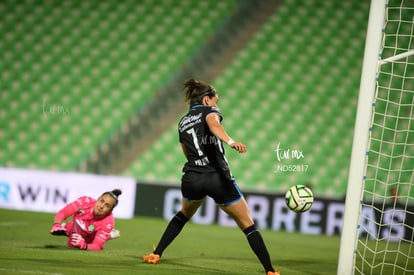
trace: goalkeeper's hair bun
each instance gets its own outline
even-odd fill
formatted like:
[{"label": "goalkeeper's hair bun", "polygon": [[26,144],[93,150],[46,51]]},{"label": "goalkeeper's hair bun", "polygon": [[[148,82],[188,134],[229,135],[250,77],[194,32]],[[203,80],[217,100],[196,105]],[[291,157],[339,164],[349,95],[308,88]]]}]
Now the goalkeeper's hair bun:
[{"label": "goalkeeper's hair bun", "polygon": [[114,195],[118,196],[122,194],[122,191],[119,189],[114,189],[111,191]]}]

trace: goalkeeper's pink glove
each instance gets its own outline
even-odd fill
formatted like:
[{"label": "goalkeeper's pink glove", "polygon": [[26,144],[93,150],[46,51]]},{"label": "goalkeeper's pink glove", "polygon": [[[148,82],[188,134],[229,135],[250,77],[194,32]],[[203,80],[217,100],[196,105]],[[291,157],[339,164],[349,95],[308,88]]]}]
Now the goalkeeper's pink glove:
[{"label": "goalkeeper's pink glove", "polygon": [[87,244],[83,237],[80,235],[75,233],[71,235],[69,244],[74,247],[77,247],[81,249],[82,250],[86,250],[87,248]]},{"label": "goalkeeper's pink glove", "polygon": [[67,234],[66,228],[60,224],[56,223],[55,225],[54,223],[50,231],[50,234],[55,235],[59,235],[66,236]]}]

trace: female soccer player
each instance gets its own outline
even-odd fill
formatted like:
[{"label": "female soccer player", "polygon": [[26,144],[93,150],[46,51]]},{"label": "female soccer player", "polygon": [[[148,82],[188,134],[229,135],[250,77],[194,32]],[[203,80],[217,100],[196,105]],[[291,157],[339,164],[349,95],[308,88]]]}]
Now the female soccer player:
[{"label": "female soccer player", "polygon": [[190,110],[180,121],[178,125],[179,140],[187,160],[183,168],[183,173],[181,184],[181,189],[183,197],[181,210],[172,218],[153,253],[143,256],[143,261],[152,264],[156,264],[164,251],[180,232],[186,223],[195,213],[207,196],[212,197],[222,210],[232,217],[246,236],[251,248],[257,256],[268,275],[281,275],[278,271],[273,270],[269,254],[260,233],[255,226],[245,199],[239,189],[234,178],[231,173],[226,159],[222,141],[240,153],[244,153],[248,150],[244,143],[234,141],[226,132],[221,124],[222,115],[217,106],[219,98],[218,94],[212,86],[197,80],[191,79],[184,84],[185,98],[190,106]]},{"label": "female soccer player", "polygon": [[[102,250],[107,240],[119,237],[119,231],[114,229],[114,219],[112,211],[118,203],[118,197],[123,192],[117,188],[113,190],[103,193],[97,200],[87,196],[83,196],[68,204],[57,213],[54,218],[54,223],[50,231],[51,235],[61,235],[68,236],[68,246],[78,248],[82,250]],[[73,217],[68,223],[63,222],[69,217]]]}]

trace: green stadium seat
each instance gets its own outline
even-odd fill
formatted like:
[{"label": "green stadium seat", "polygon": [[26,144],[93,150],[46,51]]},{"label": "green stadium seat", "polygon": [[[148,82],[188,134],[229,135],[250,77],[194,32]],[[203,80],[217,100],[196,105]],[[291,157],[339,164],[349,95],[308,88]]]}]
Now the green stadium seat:
[{"label": "green stadium seat", "polygon": [[[3,70],[0,76],[2,85],[1,105],[8,107],[1,114],[2,122],[7,120],[7,130],[1,133],[0,165],[63,170],[72,170],[118,130],[124,122],[152,99],[153,93],[170,79],[232,12],[238,1],[168,1],[160,5],[151,0],[110,2],[105,1],[25,2],[7,0],[2,2],[0,31],[6,30],[0,49]],[[312,184],[316,193],[343,197],[346,187],[363,48],[369,4],[362,1],[323,1],[314,9],[314,1],[285,0],[255,35],[237,54],[234,60],[212,83],[222,96],[219,104],[225,118],[223,122],[229,133],[249,145],[249,154],[240,155],[226,148],[232,170],[243,189],[281,191],[293,184],[307,182]],[[175,123],[122,173],[139,179],[178,184],[184,159],[178,143]],[[308,171],[301,173],[274,173],[277,162],[274,150],[278,142],[291,149],[297,147],[304,152],[305,158],[295,163],[308,165]],[[68,115],[52,114],[47,110],[51,106],[58,106],[69,109]],[[391,160],[381,158],[385,165]],[[388,126],[394,126],[391,120]]]},{"label": "green stadium seat", "polygon": [[[193,23],[199,15],[195,12],[188,14],[184,9],[193,10],[188,2],[158,4],[152,1],[133,1],[111,2],[101,1],[41,2],[17,2],[9,0],[1,3],[2,30],[7,30],[0,55],[4,69],[2,76],[2,93],[7,94],[2,100],[8,107],[5,119],[9,122],[6,139],[14,138],[14,145],[8,146],[0,157],[0,164],[10,166],[71,170],[117,130],[124,121],[150,100],[155,90],[168,80],[203,42],[202,38],[214,30],[237,2],[227,1],[209,12],[202,13],[207,18],[198,26]],[[50,113],[49,106],[69,107],[69,113],[66,117]],[[52,136],[43,139],[35,138],[45,133]],[[26,150],[30,141],[35,141],[36,145]],[[195,32],[196,39],[187,36],[189,32]],[[75,147],[74,151],[67,150],[67,144]],[[22,129],[31,129],[18,137]],[[200,2],[194,5],[195,10],[204,3]],[[40,154],[38,148],[45,152]]]},{"label": "green stadium seat", "polygon": [[[291,185],[299,183],[311,183],[317,193],[342,197],[345,191],[354,122],[354,110],[358,91],[359,71],[354,69],[361,62],[368,7],[366,3],[347,5],[342,2],[322,3],[316,12],[311,2],[284,1],[254,37],[237,55],[234,61],[215,79],[213,84],[222,96],[219,104],[225,116],[223,123],[228,131],[235,138],[245,141],[250,148],[246,156],[241,156],[228,149],[227,152],[231,167],[241,186],[246,189],[259,190],[284,190]],[[299,147],[305,154],[303,161],[295,163],[308,165],[308,171],[301,173],[274,173],[277,162],[274,150],[278,142],[289,148]],[[138,169],[136,163],[124,172],[131,175],[141,175],[145,178],[151,167]],[[162,170],[167,174],[157,173],[157,179],[171,178],[173,171]],[[178,142],[174,140],[153,146],[161,146],[166,150]],[[351,44],[346,55],[355,57],[343,59],[342,46]],[[175,124],[165,134],[176,135]],[[146,154],[155,154],[151,147]],[[328,22],[324,19],[327,14],[332,22]],[[137,162],[144,163],[144,158],[138,158]],[[356,80],[350,82],[349,76]],[[171,167],[170,162],[163,164]]]}]

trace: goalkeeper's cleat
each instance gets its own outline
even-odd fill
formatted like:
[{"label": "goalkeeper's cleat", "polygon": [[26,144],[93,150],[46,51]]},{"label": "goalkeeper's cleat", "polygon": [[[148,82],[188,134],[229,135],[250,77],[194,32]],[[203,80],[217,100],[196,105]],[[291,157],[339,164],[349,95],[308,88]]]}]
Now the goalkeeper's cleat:
[{"label": "goalkeeper's cleat", "polygon": [[160,259],[160,256],[158,254],[150,253],[152,254],[145,255],[142,257],[144,262],[151,264],[157,264]]},{"label": "goalkeeper's cleat", "polygon": [[120,237],[120,231],[115,229],[112,229],[110,233],[110,235],[111,239],[115,239]]}]

